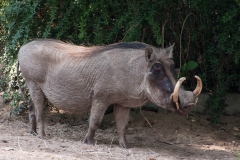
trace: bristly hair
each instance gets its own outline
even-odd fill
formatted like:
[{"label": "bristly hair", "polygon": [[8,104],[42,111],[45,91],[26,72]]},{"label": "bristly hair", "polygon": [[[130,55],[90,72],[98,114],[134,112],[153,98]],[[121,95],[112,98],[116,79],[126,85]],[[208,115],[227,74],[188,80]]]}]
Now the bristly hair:
[{"label": "bristly hair", "polygon": [[121,43],[116,43],[108,45],[102,46],[96,46],[93,51],[93,53],[97,52],[101,52],[110,50],[115,49],[145,49],[148,45],[144,43],[138,42],[119,42]]},{"label": "bristly hair", "polygon": [[[108,45],[98,46],[94,46],[97,47],[98,47],[104,50],[107,50],[115,48],[124,49],[143,49],[147,47],[148,45],[144,43],[140,42],[119,42],[121,43],[116,43]],[[55,42],[57,43],[71,45],[76,46],[76,45],[70,42],[65,42],[60,40],[54,39],[39,39],[35,38],[37,39],[33,39],[33,41],[46,41]]]},{"label": "bristly hair", "polygon": [[114,48],[129,49],[143,49],[147,47],[147,44],[138,42],[120,42],[122,43],[117,43],[112,45],[108,45],[109,47]]}]

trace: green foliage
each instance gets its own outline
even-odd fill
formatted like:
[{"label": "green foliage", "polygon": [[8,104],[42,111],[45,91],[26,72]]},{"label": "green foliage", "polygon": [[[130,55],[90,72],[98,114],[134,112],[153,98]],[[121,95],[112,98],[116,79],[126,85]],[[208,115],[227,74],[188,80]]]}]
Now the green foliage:
[{"label": "green foliage", "polygon": [[[175,1],[171,0],[167,1],[161,0],[156,1],[152,0],[128,1],[130,0],[111,0],[107,1],[103,0],[92,0],[88,1],[82,0],[71,0],[67,1],[59,0],[8,0],[4,0],[0,2],[0,40],[1,62],[4,66],[4,75],[0,81],[0,89],[5,92],[6,97],[11,103],[13,110],[18,109],[20,104],[19,88],[16,82],[16,69],[17,53],[21,45],[34,38],[54,38],[72,42],[76,44],[93,45],[99,45],[112,43],[122,41],[140,41],[160,47],[170,46],[168,45],[175,43],[174,58],[177,67],[181,67],[181,75],[188,77],[189,80],[187,84],[189,89],[193,89],[195,85],[194,75],[200,75],[204,83],[204,91],[212,91],[213,95],[210,98],[207,104],[213,114],[212,117],[217,121],[219,116],[222,114],[225,107],[225,99],[227,92],[240,92],[239,74],[240,66],[239,62],[240,58],[240,50],[239,46],[240,38],[240,18],[239,0],[222,0],[221,2],[217,0],[181,0]],[[23,91],[27,93],[26,86]],[[23,79],[21,79],[21,84],[24,84]]]},{"label": "green foliage", "polygon": [[218,122],[220,115],[222,115],[224,110],[226,106],[225,102],[227,91],[236,92],[240,91],[238,79],[240,79],[240,75],[238,73],[240,68],[239,61],[240,51],[239,47],[240,38],[239,34],[240,28],[239,18],[240,12],[239,7],[235,1],[229,1],[225,0],[220,2],[216,0],[207,1],[198,0],[194,1],[193,5],[201,15],[200,19],[201,23],[199,27],[201,36],[199,40],[202,47],[201,49],[204,54],[203,65],[201,65],[204,74],[205,82],[205,87],[209,90],[213,91],[213,95],[209,99],[207,103],[207,107],[211,112],[212,122]]},{"label": "green foliage", "polygon": [[198,63],[195,61],[191,60],[185,63],[181,66],[181,69],[179,77],[183,77],[181,76],[187,73],[186,72],[194,70],[197,66],[198,68]]},{"label": "green foliage", "polygon": [[224,83],[220,83],[219,85],[218,83],[217,89],[215,94],[210,95],[210,97],[207,101],[206,104],[206,108],[209,108],[210,112],[211,122],[214,123],[218,123],[220,118],[223,113],[225,108],[227,105],[225,104],[226,92],[226,87],[225,89],[226,85]]},{"label": "green foliage", "polygon": [[27,1],[11,1],[3,3],[1,7],[0,15],[1,27],[2,29],[0,33],[1,47],[1,53],[0,62],[4,67],[3,72],[3,76],[0,81],[0,89],[5,92],[3,97],[6,101],[10,101],[10,104],[12,107],[11,113],[19,113],[24,110],[23,103],[20,103],[21,97],[18,91],[19,88],[17,84],[16,70],[17,56],[17,52],[20,46],[28,41],[30,37],[34,36],[32,28],[36,27],[36,23],[34,21],[34,17],[36,12],[36,8],[38,4],[38,1],[25,0]]},{"label": "green foliage", "polygon": [[190,70],[194,70],[198,65],[197,62],[191,60],[189,61],[188,62],[184,64],[184,67],[183,65],[184,70],[188,70],[186,71]]}]

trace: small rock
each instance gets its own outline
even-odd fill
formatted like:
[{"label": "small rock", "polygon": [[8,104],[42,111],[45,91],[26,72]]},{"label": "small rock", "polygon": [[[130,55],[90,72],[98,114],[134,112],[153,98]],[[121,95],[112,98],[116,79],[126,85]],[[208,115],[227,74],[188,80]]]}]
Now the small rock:
[{"label": "small rock", "polygon": [[0,142],[4,143],[8,143],[9,142],[5,140],[1,140]]},{"label": "small rock", "polygon": [[14,148],[8,147],[6,147],[2,149],[5,151],[14,151]]},{"label": "small rock", "polygon": [[239,131],[239,130],[237,127],[233,127],[234,132],[235,131]]},{"label": "small rock", "polygon": [[195,119],[191,119],[192,122],[196,122],[196,120]]},{"label": "small rock", "polygon": [[115,121],[111,121],[108,123],[113,124],[115,123]]},{"label": "small rock", "polygon": [[128,134],[132,134],[136,132],[135,131],[134,128],[128,128]]},{"label": "small rock", "polygon": [[135,129],[131,128],[128,128],[128,131],[133,131]]}]

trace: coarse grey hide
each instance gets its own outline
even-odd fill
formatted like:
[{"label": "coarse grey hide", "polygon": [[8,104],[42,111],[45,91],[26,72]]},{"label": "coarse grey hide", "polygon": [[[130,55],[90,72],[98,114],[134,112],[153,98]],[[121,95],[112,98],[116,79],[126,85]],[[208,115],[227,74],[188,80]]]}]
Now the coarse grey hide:
[{"label": "coarse grey hide", "polygon": [[146,44],[137,42],[129,43],[120,43],[104,46],[88,47],[78,46],[57,40],[47,39],[38,39],[30,42],[21,47],[18,55],[20,68],[29,89],[33,102],[29,109],[30,111],[31,132],[36,132],[36,123],[39,127],[39,134],[42,139],[45,136],[43,119],[44,115],[43,111],[47,100],[58,108],[66,111],[78,113],[91,112],[90,117],[89,129],[84,140],[85,143],[94,144],[94,135],[101,123],[104,113],[109,105],[114,105],[114,110],[115,118],[119,140],[119,144],[126,149],[128,145],[125,137],[129,116],[130,107],[140,107],[149,101],[161,107],[183,114],[189,112],[196,103],[197,97],[201,91],[200,81],[199,78],[197,88],[193,91],[184,91],[180,86],[183,80],[177,81],[177,72],[174,67],[174,63],[172,59],[173,46],[163,49],[159,49]]}]

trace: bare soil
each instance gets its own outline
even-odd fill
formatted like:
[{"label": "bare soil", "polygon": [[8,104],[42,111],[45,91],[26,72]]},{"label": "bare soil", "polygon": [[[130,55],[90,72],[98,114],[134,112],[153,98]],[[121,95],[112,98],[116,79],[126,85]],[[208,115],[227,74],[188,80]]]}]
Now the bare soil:
[{"label": "bare soil", "polygon": [[217,159],[226,160],[235,160],[240,159],[240,116],[223,116],[221,120],[221,124],[213,125],[209,122],[207,116],[194,113],[192,113],[187,116],[181,116],[174,113],[165,113],[164,109],[157,113],[146,111],[142,111],[154,128],[151,128],[140,113],[135,111],[131,111],[131,117],[128,130],[127,139],[133,148],[127,149],[119,148],[114,118],[113,114],[105,115],[101,127],[97,132],[95,137],[96,141],[96,146],[88,145],[81,143],[87,131],[88,125],[86,116],[53,112],[48,112],[45,117],[45,130],[47,135],[47,139],[43,140],[36,136],[29,134],[29,123],[27,115],[21,116],[9,117],[9,106],[3,105],[0,101],[0,160],[17,159],[21,160],[38,159],[71,160],[78,159],[89,160],[94,159],[115,160],[137,160],[141,159],[146,160],[176,160],[181,159],[196,160],[194,159],[209,160]]}]

